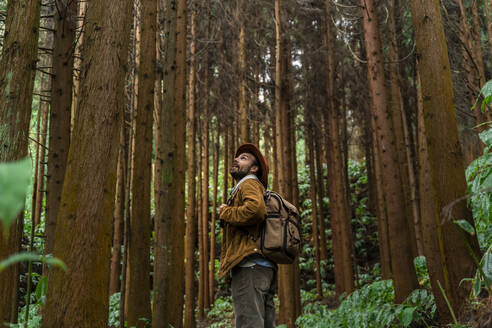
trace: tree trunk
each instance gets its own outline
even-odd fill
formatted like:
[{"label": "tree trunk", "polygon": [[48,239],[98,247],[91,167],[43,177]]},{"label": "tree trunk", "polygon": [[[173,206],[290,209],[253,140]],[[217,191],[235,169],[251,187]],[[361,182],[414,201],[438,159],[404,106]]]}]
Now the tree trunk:
[{"label": "tree trunk", "polygon": [[485,9],[485,13],[487,29],[488,40],[489,48],[489,54],[492,58],[492,24],[490,16],[490,8],[492,1],[492,0],[483,0],[483,5]]},{"label": "tree trunk", "polygon": [[[29,128],[34,80],[37,57],[40,13],[40,1],[8,1],[5,23],[5,29],[0,64],[0,162],[19,160],[27,156]],[[5,322],[15,323],[17,319],[17,297],[19,266],[15,265],[3,271],[0,275],[0,327]],[[9,230],[8,234],[0,227],[0,261],[20,250],[22,234],[22,214],[20,214]]]},{"label": "tree trunk", "polygon": [[407,159],[407,154],[410,150],[407,146],[404,135],[403,118],[404,114],[402,97],[400,85],[399,51],[398,50],[395,21],[395,0],[390,0],[388,4],[389,10],[388,29],[389,39],[388,44],[389,48],[390,72],[389,76],[390,92],[390,104],[391,111],[396,150],[398,158],[402,187],[404,204],[405,210],[402,214],[408,225],[410,233],[410,238],[412,253],[412,259],[418,256],[416,237],[416,227],[414,222],[418,219],[414,215],[416,211],[412,211],[410,179],[410,173],[414,167],[409,167]]},{"label": "tree trunk", "polygon": [[309,193],[310,193],[312,212],[312,237],[315,253],[315,264],[316,270],[315,274],[317,294],[320,299],[323,297],[321,281],[320,262],[320,249],[319,244],[318,221],[321,217],[318,213],[317,198],[316,200],[317,193],[317,189],[315,175],[315,162],[314,157],[313,132],[312,115],[306,114],[309,115],[308,121],[310,122],[306,125],[305,144],[305,148],[308,155],[307,164],[309,168],[310,183],[311,187]]},{"label": "tree trunk", "polygon": [[[373,184],[373,187],[370,192],[373,193],[373,197],[375,202],[375,211],[378,222],[378,241],[380,260],[383,279],[391,279],[391,259],[388,228],[388,220],[386,208],[386,200],[383,189],[382,183],[383,183],[380,160],[379,161],[377,139],[374,137],[375,133],[372,128],[373,127],[371,113],[369,108],[364,108],[365,132],[367,141],[366,152],[366,162],[372,164],[368,167],[368,181],[369,185]],[[372,174],[369,170],[370,166],[372,169]]]},{"label": "tree trunk", "polygon": [[[129,287],[127,291],[127,321],[129,326],[145,327],[145,323],[140,318],[151,318],[150,303],[150,239],[151,235],[150,196],[152,149],[152,130],[153,122],[156,62],[155,56],[139,55],[138,62],[137,106],[134,124],[134,151],[132,161],[131,209],[130,220],[128,270],[128,277]],[[139,25],[140,38],[138,54],[155,54],[156,41],[157,5],[157,0],[140,0],[140,12],[142,19]]]},{"label": "tree trunk", "polygon": [[[459,37],[462,44],[462,49],[464,65],[468,82],[468,88],[472,91],[472,96],[469,100],[470,107],[475,101],[475,95],[477,95],[485,82],[484,68],[481,49],[477,49],[477,45],[473,43],[474,39],[477,35],[473,34],[468,24],[466,9],[462,0],[457,0],[460,12]],[[487,116],[484,112],[483,114],[478,108],[473,111],[477,125],[487,121]],[[480,35],[476,41],[480,47]],[[481,131],[487,127],[483,126],[477,129]]]},{"label": "tree trunk", "polygon": [[317,189],[319,221],[320,251],[320,260],[326,261],[328,258],[328,254],[326,238],[325,228],[325,216],[327,213],[326,208],[324,204],[325,190],[324,177],[324,172],[322,162],[323,154],[322,147],[323,133],[320,133],[319,129],[316,128],[314,131],[314,145],[317,177]]},{"label": "tree trunk", "polygon": [[196,208],[196,143],[195,104],[196,90],[195,86],[196,82],[196,34],[196,8],[192,5],[191,9],[190,20],[191,37],[190,42],[190,56],[188,86],[188,98],[187,129],[189,132],[187,136],[188,151],[187,156],[188,167],[187,170],[187,184],[188,192],[187,215],[185,246],[185,293],[186,297],[185,301],[184,324],[184,328],[193,328],[196,326],[195,313],[195,275],[194,271],[195,265],[195,247],[197,231],[197,223],[195,214]]},{"label": "tree trunk", "polygon": [[203,296],[204,300],[204,309],[210,309],[208,284],[209,278],[209,267],[208,263],[209,259],[209,241],[208,237],[209,209],[209,154],[209,124],[210,120],[209,109],[209,67],[208,52],[207,50],[203,60],[204,69],[203,84],[204,82],[203,95],[203,117],[202,115],[203,129],[201,135],[203,143],[202,156],[203,154],[202,163],[202,200],[201,207],[202,215],[201,219],[203,244],[203,253],[199,253],[203,258],[203,265],[202,270],[200,273],[200,279],[203,279],[204,292]]},{"label": "tree trunk", "polygon": [[[52,81],[50,76],[53,72],[52,67],[53,63],[52,56],[48,54],[39,55],[38,67],[44,67],[43,69],[46,73],[39,74],[40,78],[40,82],[39,93],[41,96],[39,100],[40,104],[38,115],[42,115],[42,120],[40,134],[37,140],[40,146],[38,167],[36,188],[36,199],[34,208],[32,208],[32,217],[36,227],[41,222],[42,210],[44,205],[43,200],[46,190],[45,181],[46,165],[47,161],[46,156],[46,151],[48,147],[46,140],[47,141],[49,113],[50,110],[49,105],[51,95]],[[52,49],[54,44],[54,38],[53,33],[48,32],[44,37],[40,47]],[[44,27],[54,29],[54,19],[47,19]],[[47,6],[43,14],[48,15],[54,14],[54,6]]]},{"label": "tree trunk", "polygon": [[210,255],[209,284],[209,304],[212,305],[215,299],[214,291],[215,285],[215,267],[216,249],[215,245],[216,233],[215,234],[216,228],[217,205],[218,181],[219,158],[220,148],[220,134],[221,130],[218,126],[218,119],[217,122],[217,129],[218,129],[214,145],[215,146],[213,154],[213,192],[212,211],[211,224],[210,247]]},{"label": "tree trunk", "polygon": [[120,287],[121,262],[121,248],[123,244],[124,220],[125,205],[126,185],[127,178],[126,174],[127,170],[128,145],[126,136],[127,132],[125,119],[123,119],[120,129],[120,137],[117,173],[115,208],[113,232],[113,238],[111,262],[111,267],[109,289],[109,294],[110,296],[120,291]]},{"label": "tree trunk", "polygon": [[[276,160],[283,165],[277,165],[279,189],[280,193],[295,204],[295,196],[293,192],[292,182],[293,178],[292,174],[293,170],[292,165],[296,165],[292,161],[292,141],[289,133],[296,133],[291,131],[289,101],[290,94],[289,81],[290,52],[287,35],[284,30],[285,11],[282,7],[280,0],[275,0],[276,51],[275,96],[275,118],[276,126],[275,137],[277,148]],[[298,300],[296,298],[296,285],[295,281],[296,273],[295,267],[297,262],[292,265],[279,265],[278,275],[279,285],[278,291],[280,304],[279,321],[286,324],[288,328],[294,327],[296,318]]]},{"label": "tree trunk", "polygon": [[[153,328],[166,327],[170,324],[177,328],[182,327],[182,321],[184,285],[184,206],[185,162],[186,106],[185,107],[186,71],[186,0],[166,0],[164,40],[164,99],[162,112],[159,119],[159,137],[162,149],[158,154],[158,160],[163,162],[163,172],[158,178],[166,192],[161,191],[159,195],[160,208],[156,219],[160,231],[156,231],[154,285],[154,299]],[[174,228],[168,239],[163,239],[166,225]],[[167,266],[167,275],[161,274]],[[167,258],[167,263],[161,262]],[[170,167],[165,167],[168,162]]]},{"label": "tree trunk", "polygon": [[335,62],[334,58],[335,48],[335,41],[334,30],[331,19],[331,4],[328,0],[326,3],[326,41],[328,49],[327,67],[328,77],[327,82],[328,106],[328,110],[325,118],[328,137],[327,150],[326,154],[330,180],[331,182],[328,191],[330,202],[330,214],[333,237],[333,253],[335,269],[335,287],[337,295],[344,293],[351,293],[354,288],[354,277],[352,253],[352,239],[351,216],[349,212],[349,208],[347,196],[347,183],[346,170],[342,156],[342,150],[339,132],[339,108],[335,103],[334,99],[335,95]]},{"label": "tree trunk", "polygon": [[239,94],[239,109],[240,137],[241,143],[251,142],[250,138],[249,119],[249,113],[247,99],[247,75],[246,42],[246,15],[244,5],[246,0],[238,0],[237,17],[240,23],[239,40],[239,73],[240,77]]},{"label": "tree trunk", "polygon": [[444,213],[444,207],[466,194],[466,183],[461,149],[459,145],[458,131],[455,114],[449,59],[440,10],[439,1],[411,0],[412,17],[416,39],[417,53],[419,59],[418,66],[422,88],[423,115],[425,138],[429,162],[428,167],[428,188],[421,187],[425,197],[421,197],[424,244],[424,248],[441,324],[446,324],[451,321],[450,312],[444,304],[444,299],[437,286],[437,280],[441,283],[454,311],[459,313],[463,310],[471,287],[469,283],[461,283],[462,279],[473,276],[476,268],[467,248],[469,247],[476,257],[479,252],[476,236],[465,235],[450,219],[455,218],[473,223],[471,212],[464,201],[459,202],[452,207],[449,218]]},{"label": "tree trunk", "polygon": [[55,27],[53,49],[53,73],[50,109],[49,140],[48,154],[47,177],[46,217],[45,226],[45,255],[53,252],[57,216],[60,203],[63,184],[66,169],[68,152],[70,144],[70,132],[72,97],[74,56],[73,58],[75,34],[75,16],[77,16],[77,1],[57,0],[57,9],[55,13]]},{"label": "tree trunk", "polygon": [[395,302],[402,303],[406,298],[418,285],[413,263],[410,233],[408,223],[401,214],[405,211],[404,197],[401,183],[402,179],[399,167],[399,163],[395,140],[394,129],[391,110],[387,103],[384,75],[382,48],[379,32],[377,13],[374,0],[361,0],[363,11],[364,35],[366,50],[368,57],[368,76],[372,105],[374,128],[378,146],[378,153],[383,181],[383,188],[386,199],[386,206],[388,218],[389,238],[393,278],[395,289]]},{"label": "tree trunk", "polygon": [[54,254],[65,262],[68,268],[66,273],[59,269],[50,270],[47,300],[43,318],[43,325],[50,327],[106,327],[108,318],[108,289],[111,225],[114,206],[115,173],[117,164],[119,121],[124,111],[117,99],[124,98],[124,66],[118,58],[126,58],[128,47],[131,5],[130,1],[93,2],[86,17],[89,22],[100,22],[87,25],[83,70],[84,76],[80,88],[81,94],[69,156],[66,176],[59,211]]},{"label": "tree trunk", "polygon": [[[40,137],[38,140],[40,148],[39,157],[39,164],[37,176],[36,201],[35,206],[32,213],[35,225],[38,225],[41,221],[43,202],[44,194],[46,190],[45,187],[45,178],[46,156],[46,142],[48,131],[48,123],[49,107],[47,102],[41,100],[41,113],[38,112],[38,115],[42,115],[42,122],[41,126]],[[46,83],[41,83],[41,90],[50,90],[50,82]]]},{"label": "tree trunk", "polygon": [[[202,196],[203,190],[202,184],[203,185],[202,173],[203,169],[203,158],[202,154],[203,150],[203,139],[199,137],[198,145],[199,151],[197,152],[198,158],[197,162],[198,170],[197,174],[198,178],[197,207],[198,229],[198,259],[199,263],[198,268],[199,275],[198,280],[198,316],[200,320],[205,320],[205,311],[204,306],[205,302],[204,298],[205,286],[205,281],[203,278],[203,268],[205,264],[205,259],[203,255],[204,243],[202,218],[203,214],[202,208],[203,198]],[[201,135],[202,127],[200,123],[200,114],[198,111],[196,115],[198,127],[197,135]]]},{"label": "tree trunk", "polygon": [[80,84],[82,77],[81,75],[82,57],[81,55],[85,36],[86,32],[86,15],[88,4],[89,3],[84,1],[82,2],[76,2],[78,7],[77,12],[77,17],[83,18],[77,21],[76,32],[77,30],[74,54],[74,73],[72,93],[71,120],[71,130],[73,130],[75,115],[77,109],[80,92]]},{"label": "tree trunk", "polygon": [[471,5],[472,15],[473,37],[474,45],[473,49],[475,54],[476,62],[480,79],[480,88],[486,83],[484,62],[483,61],[483,55],[481,41],[481,29],[479,20],[479,16],[477,6],[477,1],[472,1]]},{"label": "tree trunk", "polygon": [[227,201],[228,197],[228,186],[229,188],[228,182],[229,170],[231,159],[230,161],[229,156],[233,156],[233,153],[229,153],[230,151],[230,144],[231,140],[230,135],[230,124],[227,124],[227,122],[224,122],[224,148],[223,171],[223,179],[222,202],[224,205]]}]

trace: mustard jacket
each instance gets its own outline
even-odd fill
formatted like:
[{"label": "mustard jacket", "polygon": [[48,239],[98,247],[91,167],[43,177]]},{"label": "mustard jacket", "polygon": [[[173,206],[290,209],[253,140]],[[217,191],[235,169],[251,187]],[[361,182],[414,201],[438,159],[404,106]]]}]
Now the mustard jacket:
[{"label": "mustard jacket", "polygon": [[266,208],[263,196],[263,187],[259,181],[252,179],[248,179],[241,183],[231,206],[224,207],[220,212],[219,217],[224,222],[223,231],[223,236],[220,261],[219,277],[223,277],[235,266],[247,256],[254,253],[262,253],[257,249],[256,242],[247,236],[245,231],[256,238],[258,237],[259,224],[266,218]]}]

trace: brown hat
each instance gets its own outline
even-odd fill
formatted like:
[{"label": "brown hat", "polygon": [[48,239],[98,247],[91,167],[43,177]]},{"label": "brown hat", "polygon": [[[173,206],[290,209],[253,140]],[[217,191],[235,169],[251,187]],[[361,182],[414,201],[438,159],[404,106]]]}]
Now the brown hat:
[{"label": "brown hat", "polygon": [[259,149],[253,144],[249,143],[246,143],[238,147],[235,156],[236,157],[243,153],[249,153],[253,154],[256,158],[260,169],[257,175],[261,183],[267,188],[268,182],[268,177],[269,169],[268,164],[266,160],[263,156]]}]

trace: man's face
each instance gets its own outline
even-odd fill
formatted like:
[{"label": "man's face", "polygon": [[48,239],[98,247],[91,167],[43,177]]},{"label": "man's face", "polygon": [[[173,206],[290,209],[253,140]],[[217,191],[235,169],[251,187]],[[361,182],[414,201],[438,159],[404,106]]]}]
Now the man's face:
[{"label": "man's face", "polygon": [[244,177],[249,174],[255,174],[258,170],[258,165],[256,164],[256,160],[254,155],[250,153],[242,153],[234,159],[231,169],[230,173],[233,178],[238,181]]}]

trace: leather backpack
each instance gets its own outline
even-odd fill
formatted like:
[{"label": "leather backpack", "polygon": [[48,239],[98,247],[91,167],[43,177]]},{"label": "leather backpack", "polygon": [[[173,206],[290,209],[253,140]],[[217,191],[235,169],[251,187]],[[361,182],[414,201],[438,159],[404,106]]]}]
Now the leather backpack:
[{"label": "leather backpack", "polygon": [[[289,264],[293,263],[300,253],[301,244],[300,233],[300,218],[299,213],[296,207],[287,201],[277,193],[273,191],[264,191],[264,197],[267,213],[265,220],[260,225],[258,239],[251,235],[246,230],[240,229],[250,238],[255,241],[264,256],[271,261],[277,264]],[[233,192],[229,199],[228,203],[231,204],[236,192]],[[255,179],[255,177],[247,177],[251,179]]]}]

